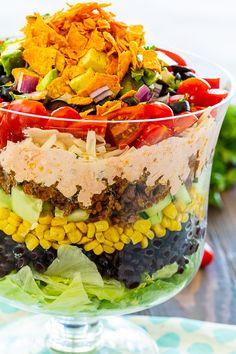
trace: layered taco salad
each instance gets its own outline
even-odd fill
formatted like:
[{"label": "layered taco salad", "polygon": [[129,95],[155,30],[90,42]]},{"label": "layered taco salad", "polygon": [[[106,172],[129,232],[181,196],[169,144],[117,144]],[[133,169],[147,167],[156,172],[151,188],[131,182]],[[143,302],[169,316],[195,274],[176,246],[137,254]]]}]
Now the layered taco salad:
[{"label": "layered taco salad", "polygon": [[200,262],[200,247],[205,234],[207,194],[212,156],[220,127],[216,108],[198,112],[221,102],[229,93],[220,88],[220,78],[203,78],[178,54],[153,46],[146,46],[143,26],[137,25],[129,26],[119,21],[107,8],[109,4],[85,3],[72,6],[53,15],[29,15],[20,39],[7,39],[1,43],[0,70],[0,94],[1,100],[0,119],[0,295],[21,303],[35,305],[48,310],[69,313],[80,311],[84,312],[145,306],[166,299],[186,284]]}]

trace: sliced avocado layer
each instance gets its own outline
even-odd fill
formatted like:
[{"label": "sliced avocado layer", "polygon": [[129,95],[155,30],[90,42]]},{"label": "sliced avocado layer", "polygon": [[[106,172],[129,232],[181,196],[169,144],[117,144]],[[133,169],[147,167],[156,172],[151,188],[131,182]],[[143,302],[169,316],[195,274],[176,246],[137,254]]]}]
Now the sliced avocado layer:
[{"label": "sliced avocado layer", "polygon": [[23,219],[28,221],[33,224],[34,223],[38,221],[40,214],[42,210],[43,204],[42,200],[26,194],[23,192],[22,188],[18,187],[13,187],[11,192],[12,210]]},{"label": "sliced avocado layer", "polygon": [[5,192],[1,187],[0,190],[0,208],[7,208],[11,210],[12,206],[11,200],[11,196],[9,194],[5,193]]}]

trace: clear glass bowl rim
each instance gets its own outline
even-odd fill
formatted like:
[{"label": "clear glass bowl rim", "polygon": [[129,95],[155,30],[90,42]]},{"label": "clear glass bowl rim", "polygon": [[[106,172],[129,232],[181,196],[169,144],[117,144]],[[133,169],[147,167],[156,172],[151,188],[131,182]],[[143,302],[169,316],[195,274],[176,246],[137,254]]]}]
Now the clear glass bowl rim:
[{"label": "clear glass bowl rim", "polygon": [[[171,120],[184,119],[193,115],[197,115],[207,113],[211,110],[219,108],[223,106],[231,100],[236,91],[236,82],[230,72],[220,65],[208,60],[201,56],[185,51],[180,51],[179,53],[187,56],[191,56],[196,59],[202,60],[209,65],[213,66],[219,69],[225,76],[227,78],[230,85],[229,92],[228,96],[219,103],[215,105],[206,107],[205,109],[194,112],[190,112],[179,116],[169,116],[160,118],[142,119],[128,120],[129,123],[149,123],[160,122],[165,120]],[[87,124],[92,123],[96,123],[96,125],[103,124],[118,124],[127,123],[127,120],[107,120],[83,119],[63,118],[59,118],[55,117],[38,115],[10,110],[5,108],[0,108],[0,112],[11,113],[16,115],[34,118],[47,120],[54,121],[62,121],[77,123],[85,123]]]}]

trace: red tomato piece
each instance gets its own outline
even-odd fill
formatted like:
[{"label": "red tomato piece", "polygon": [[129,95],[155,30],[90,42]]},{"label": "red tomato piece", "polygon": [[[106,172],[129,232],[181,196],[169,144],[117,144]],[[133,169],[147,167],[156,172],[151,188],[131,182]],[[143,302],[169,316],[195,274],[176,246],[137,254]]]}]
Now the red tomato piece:
[{"label": "red tomato piece", "polygon": [[187,94],[190,96],[197,96],[202,95],[206,93],[209,88],[210,90],[210,84],[206,81],[200,78],[190,78],[181,82],[177,90],[177,94]]},{"label": "red tomato piece", "polygon": [[213,106],[219,103],[225,98],[228,96],[228,92],[227,90],[219,89],[210,89],[202,95],[197,95],[192,97],[191,100],[194,104],[201,106],[207,107],[209,106]]},{"label": "red tomato piece", "polygon": [[66,106],[62,107],[61,107],[55,110],[51,113],[51,117],[57,118],[61,118],[62,119],[58,120],[49,119],[45,127],[45,129],[56,129],[62,132],[63,131],[69,126],[71,122],[67,121],[66,118],[69,119],[81,119],[81,117],[79,113],[74,109],[70,107]]},{"label": "red tomato piece", "polygon": [[182,94],[178,94],[180,95],[176,95],[170,96],[170,98],[169,103],[171,104],[179,101],[180,100],[184,100],[186,99],[186,95]]},{"label": "red tomato piece", "polygon": [[[18,113],[10,113],[10,112],[5,115],[6,122],[5,123],[9,130],[10,134],[10,140],[15,141],[20,141],[23,137],[23,130],[29,127],[44,128],[44,127],[48,119],[40,118],[35,117],[38,115],[43,116],[47,116],[48,112],[42,103],[36,101],[24,100],[17,100],[12,102],[8,105],[8,109],[12,111],[16,111]],[[35,115],[34,117],[27,116],[19,113],[25,113]]]},{"label": "red tomato piece", "polygon": [[220,87],[220,78],[204,78],[204,80],[208,82],[210,85],[212,89],[219,89]]},{"label": "red tomato piece", "polygon": [[156,144],[162,141],[163,140],[173,136],[173,132],[164,125],[151,123],[145,129],[144,128],[142,133],[136,141],[135,141],[134,145],[137,149],[145,145],[148,146]]},{"label": "red tomato piece", "polygon": [[183,132],[186,129],[192,126],[198,119],[198,118],[196,115],[192,114],[191,115],[187,117],[182,117],[178,118],[176,117],[183,115],[191,113],[189,112],[183,112],[171,119],[162,121],[162,125],[163,124],[173,131],[175,134],[179,134]]},{"label": "red tomato piece", "polygon": [[143,122],[129,122],[129,120],[150,119],[166,117],[173,116],[173,112],[170,107],[163,103],[158,102],[144,105],[141,104],[137,106],[133,107],[126,107],[113,112],[105,117],[109,120],[122,120],[122,123],[113,123],[109,124],[107,137],[117,146],[122,149],[131,144],[139,137],[143,129],[146,127],[147,123]]},{"label": "red tomato piece", "polygon": [[173,60],[180,66],[187,66],[187,63],[185,59],[178,54],[172,52],[164,49],[158,48],[156,48],[156,51],[159,51],[164,53],[164,54],[168,56]]},{"label": "red tomato piece", "polygon": [[[77,138],[86,139],[88,131],[95,131],[97,135],[104,137],[105,137],[106,133],[107,125],[106,119],[107,121],[107,117],[91,116],[87,116],[87,117],[83,119],[79,122],[68,122],[70,123],[66,129],[65,131],[72,134]],[[92,120],[96,122],[86,122],[86,120]]]},{"label": "red tomato piece", "polygon": [[201,264],[201,268],[204,268],[208,266],[214,259],[214,253],[212,249],[209,244],[206,243],[204,247],[204,252]]}]

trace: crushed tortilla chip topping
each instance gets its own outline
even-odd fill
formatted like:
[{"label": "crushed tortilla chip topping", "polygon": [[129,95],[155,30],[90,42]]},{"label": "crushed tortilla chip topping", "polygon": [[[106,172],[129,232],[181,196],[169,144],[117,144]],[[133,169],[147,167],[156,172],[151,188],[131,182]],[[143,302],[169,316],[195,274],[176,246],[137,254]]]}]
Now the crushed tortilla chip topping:
[{"label": "crushed tortilla chip topping", "polygon": [[[30,69],[42,78],[51,70],[55,68],[59,71],[59,76],[51,82],[47,89],[48,90],[47,97],[54,99],[66,94],[72,94],[72,101],[84,104],[80,102],[91,102],[90,94],[94,91],[104,86],[108,86],[113,93],[114,98],[122,87],[121,83],[128,71],[130,67],[135,70],[143,67],[160,71],[161,65],[154,51],[144,49],[144,30],[142,25],[135,25],[129,26],[122,22],[117,21],[114,14],[110,12],[106,9],[110,4],[92,2],[90,3],[79,3],[75,5],[68,5],[68,9],[62,10],[51,16],[42,16],[36,12],[33,16],[27,17],[27,23],[23,30],[24,35],[23,46],[23,56]],[[90,66],[95,72],[94,79],[75,93],[69,85],[70,80],[77,78],[84,74]],[[99,61],[99,53],[105,53],[107,60],[107,65],[98,72],[92,66],[94,62]],[[87,54],[90,48],[95,49],[98,54],[97,58],[89,59]],[[139,59],[140,53],[143,58],[143,64]]]}]

